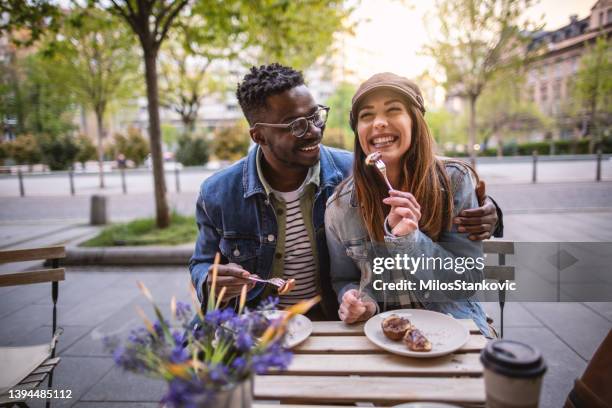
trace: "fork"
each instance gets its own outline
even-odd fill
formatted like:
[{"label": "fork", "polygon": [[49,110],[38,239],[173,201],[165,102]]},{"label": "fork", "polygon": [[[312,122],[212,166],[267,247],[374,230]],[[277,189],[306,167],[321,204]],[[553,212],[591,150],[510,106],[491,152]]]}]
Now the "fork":
[{"label": "fork", "polygon": [[367,156],[365,160],[365,164],[370,166],[374,165],[378,170],[383,177],[389,189],[390,190],[394,190],[388,179],[386,171],[386,167],[385,163],[381,159],[382,154],[378,151],[372,153]]},{"label": "fork", "polygon": [[281,278],[276,278],[264,279],[257,277],[251,275],[251,276],[247,277],[247,279],[255,282],[258,282],[266,284],[271,284],[276,287],[281,288],[288,282]]}]

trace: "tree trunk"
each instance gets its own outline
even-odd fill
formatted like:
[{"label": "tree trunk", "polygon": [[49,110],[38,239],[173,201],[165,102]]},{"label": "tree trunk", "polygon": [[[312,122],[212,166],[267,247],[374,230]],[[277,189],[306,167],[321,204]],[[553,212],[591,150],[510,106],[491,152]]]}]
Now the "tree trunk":
[{"label": "tree trunk", "polygon": [[476,140],[476,103],[477,95],[469,95],[469,120],[468,143],[468,150],[471,164],[475,169],[476,165],[476,153],[474,147]]},{"label": "tree trunk", "polygon": [[156,223],[158,228],[164,228],[168,227],[170,223],[169,212],[166,195],[166,187],[163,163],[159,111],[158,89],[156,60],[157,52],[153,50],[145,48],[143,43],[145,63],[145,71],[148,103],[149,125],[149,132],[151,152],[153,167],[154,190],[156,209]]},{"label": "tree trunk", "polygon": [[98,156],[99,178],[99,186],[101,189],[105,189],[104,174],[104,151],[103,140],[104,136],[103,123],[104,107],[97,107],[95,110],[96,119],[97,127],[97,150]]}]

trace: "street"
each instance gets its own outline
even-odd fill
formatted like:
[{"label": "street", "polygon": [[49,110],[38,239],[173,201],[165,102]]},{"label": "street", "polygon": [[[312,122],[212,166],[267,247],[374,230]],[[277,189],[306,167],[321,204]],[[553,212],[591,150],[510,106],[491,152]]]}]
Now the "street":
[{"label": "street", "polygon": [[[519,158],[483,158],[478,162],[477,169],[481,178],[492,184],[531,183],[533,166],[530,158],[521,157]],[[596,163],[594,159],[582,160],[569,159],[561,161],[547,161],[549,158],[540,158],[537,165],[537,181],[542,183],[561,182],[585,182],[594,181],[596,176]],[[26,171],[23,175],[24,196],[70,196],[70,178],[67,172],[48,174],[29,174]],[[106,189],[98,188],[98,175],[94,173],[74,173],[74,188],[76,196],[88,196],[92,194],[122,194],[122,179],[118,170],[105,175]],[[151,170],[144,169],[126,170],[125,177],[126,189],[128,193],[153,192],[153,183]],[[198,191],[201,182],[213,172],[200,167],[181,169],[179,176],[179,191],[192,192]],[[1,175],[0,180],[0,197],[18,197],[20,193],[18,176],[14,175]],[[612,181],[612,159],[605,157],[601,164],[601,180]],[[176,175],[175,171],[166,171],[166,185],[169,192],[177,191]]]}]

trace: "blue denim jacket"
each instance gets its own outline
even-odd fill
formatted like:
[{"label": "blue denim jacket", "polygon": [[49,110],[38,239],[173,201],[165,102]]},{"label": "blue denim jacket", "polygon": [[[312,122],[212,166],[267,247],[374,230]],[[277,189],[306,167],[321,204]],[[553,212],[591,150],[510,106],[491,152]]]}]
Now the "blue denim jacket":
[{"label": "blue denim jacket", "polygon": [[[383,244],[372,244],[359,212],[359,208],[354,191],[354,184],[352,178],[339,188],[336,194],[328,201],[325,221],[331,268],[332,285],[340,300],[347,290],[359,288],[359,284],[364,268],[366,275],[374,257],[384,256],[389,257],[406,254],[411,257],[473,257],[483,257],[482,242],[468,240],[468,233],[458,233],[454,224],[451,230],[442,232],[438,242],[433,242],[426,234],[419,230],[399,238],[387,233]],[[490,335],[485,314],[479,302],[470,299],[471,293],[453,293],[455,301],[445,293],[425,291],[415,291],[409,295],[424,308],[449,314],[457,318],[469,318],[474,320],[484,335]],[[453,188],[454,216],[464,209],[477,207],[478,203],[471,175],[464,166],[447,162],[445,167]],[[459,275],[453,271],[435,270],[421,268],[413,277],[403,271],[395,270],[387,277],[386,281],[396,281],[400,279],[452,281],[456,279],[472,282],[483,280],[483,269],[472,268]],[[403,292],[390,302],[405,308],[411,301],[405,302],[407,293]],[[366,287],[382,308],[387,309],[387,293],[383,302],[379,293],[374,294],[371,287]]]},{"label": "blue denim jacket", "polygon": [[[229,167],[214,174],[202,183],[196,205],[196,219],[199,232],[194,252],[189,264],[192,282],[196,289],[200,302],[204,301],[203,285],[216,253],[221,252],[223,264],[231,262],[241,265],[245,270],[265,278],[270,276],[276,248],[276,240],[268,238],[277,236],[277,222],[273,207],[269,201],[257,172],[256,159],[258,148],[252,148],[247,156]],[[312,219],[317,245],[321,287],[324,304],[328,301],[328,309],[332,310],[337,303],[329,282],[329,272],[327,250],[325,239],[324,220],[325,204],[338,184],[349,175],[352,164],[352,155],[346,151],[321,146],[320,157],[320,183],[314,197]],[[248,293],[248,300],[252,301],[262,294],[264,286],[259,284]]]}]

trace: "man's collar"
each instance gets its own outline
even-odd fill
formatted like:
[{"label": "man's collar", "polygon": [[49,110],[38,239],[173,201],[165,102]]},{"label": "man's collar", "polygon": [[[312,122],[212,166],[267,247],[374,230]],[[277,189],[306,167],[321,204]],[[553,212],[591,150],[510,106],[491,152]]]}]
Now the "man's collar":
[{"label": "man's collar", "polygon": [[[263,176],[259,162],[260,148],[258,144],[249,151],[243,167],[243,176],[244,198],[260,193],[268,196],[272,190]],[[321,145],[320,159],[311,169],[306,184],[313,184],[317,187],[335,187],[342,181],[343,177],[342,173],[336,165],[329,149]]]},{"label": "man's collar", "polygon": [[[268,197],[273,191],[272,187],[269,184],[264,175],[262,165],[262,157],[263,153],[260,147],[257,146],[256,164],[257,172],[259,178],[262,184],[266,194]],[[310,184],[314,184],[317,189],[319,185],[320,171],[320,161],[316,161],[318,162],[310,168],[306,176],[306,180],[302,184],[304,187]]]}]

